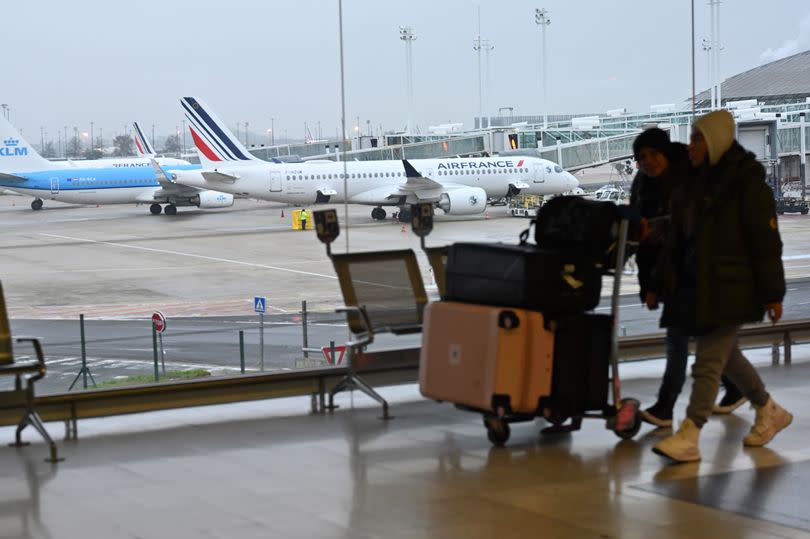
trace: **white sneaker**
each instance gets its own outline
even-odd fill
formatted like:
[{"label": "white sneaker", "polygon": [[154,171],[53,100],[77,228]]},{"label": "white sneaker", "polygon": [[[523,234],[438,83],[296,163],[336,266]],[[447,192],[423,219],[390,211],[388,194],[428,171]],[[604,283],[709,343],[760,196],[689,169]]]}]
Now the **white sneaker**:
[{"label": "white sneaker", "polygon": [[658,454],[669,458],[680,463],[701,461],[701,457],[698,444],[700,432],[700,429],[690,418],[684,419],[676,433],[659,442],[653,447],[653,451]]},{"label": "white sneaker", "polygon": [[750,431],[743,440],[744,446],[755,447],[764,446],[774,438],[776,434],[791,424],[793,416],[769,397],[769,399],[765,405],[759,406],[753,405],[756,412],[756,417],[755,422]]}]

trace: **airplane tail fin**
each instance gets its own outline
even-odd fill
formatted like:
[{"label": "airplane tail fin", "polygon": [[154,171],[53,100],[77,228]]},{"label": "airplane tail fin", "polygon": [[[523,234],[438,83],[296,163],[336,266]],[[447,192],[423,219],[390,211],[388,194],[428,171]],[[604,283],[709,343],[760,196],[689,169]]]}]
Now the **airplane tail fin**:
[{"label": "airplane tail fin", "polygon": [[133,124],[133,129],[135,136],[135,143],[138,154],[142,157],[153,157],[156,155],[154,149],[147,138],[139,123],[136,120]]},{"label": "airplane tail fin", "polygon": [[225,163],[230,164],[248,163],[257,160],[240,142],[204,102],[193,97],[185,97],[180,100],[183,111],[190,124],[191,135],[203,165],[209,168],[216,168]]},{"label": "airplane tail fin", "polygon": [[0,172],[19,172],[45,170],[59,168],[56,164],[42,157],[20,134],[4,117],[0,116]]}]

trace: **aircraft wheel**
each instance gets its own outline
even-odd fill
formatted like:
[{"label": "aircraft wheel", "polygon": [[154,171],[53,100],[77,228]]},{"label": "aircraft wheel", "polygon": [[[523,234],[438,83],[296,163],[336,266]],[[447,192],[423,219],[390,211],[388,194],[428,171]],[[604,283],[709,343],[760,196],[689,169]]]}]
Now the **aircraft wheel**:
[{"label": "aircraft wheel", "polygon": [[161,213],[162,209],[161,205],[156,203],[153,204],[149,207],[151,214],[155,215],[159,215]]},{"label": "aircraft wheel", "polygon": [[164,209],[164,213],[167,215],[176,215],[177,213],[177,209],[176,205],[172,204],[168,204]]},{"label": "aircraft wheel", "polygon": [[36,211],[41,209],[43,206],[43,202],[42,200],[38,198],[31,202],[31,208]]},{"label": "aircraft wheel", "polygon": [[376,220],[385,220],[386,216],[386,212],[383,208],[379,207],[378,208],[374,208],[372,211],[372,218]]}]

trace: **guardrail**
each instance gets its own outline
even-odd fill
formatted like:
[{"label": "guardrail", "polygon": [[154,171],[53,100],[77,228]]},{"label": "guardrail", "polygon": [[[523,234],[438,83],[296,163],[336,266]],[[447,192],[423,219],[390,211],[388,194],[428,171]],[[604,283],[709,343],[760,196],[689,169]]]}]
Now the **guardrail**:
[{"label": "guardrail", "polygon": [[[66,425],[66,437],[71,438],[78,435],[77,419],[99,417],[186,407],[295,396],[311,396],[312,413],[325,410],[325,394],[348,373],[347,367],[329,367],[272,373],[226,376],[206,379],[49,395],[36,398],[36,408],[44,421],[64,421]],[[367,351],[354,359],[354,370],[373,386],[393,385],[417,382],[420,347]],[[761,324],[745,327],[739,333],[740,347],[745,348],[772,347],[772,363],[779,364],[779,346],[784,347],[784,362],[787,366],[792,360],[792,344],[810,343],[810,318],[771,325]],[[664,333],[621,338],[619,347],[622,361],[634,361],[664,357]],[[0,408],[0,426],[15,425],[20,418],[20,409]]]}]

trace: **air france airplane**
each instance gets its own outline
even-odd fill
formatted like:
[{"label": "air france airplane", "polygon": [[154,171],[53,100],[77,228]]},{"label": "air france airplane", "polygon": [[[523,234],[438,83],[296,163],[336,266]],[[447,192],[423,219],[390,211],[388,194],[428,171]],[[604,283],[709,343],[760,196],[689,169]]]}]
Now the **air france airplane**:
[{"label": "air france airplane", "polygon": [[[195,206],[203,209],[228,207],[233,204],[233,195],[225,193],[179,185],[168,180],[162,168],[155,161],[156,171],[151,160],[147,159],[147,167],[91,167],[85,168],[61,167],[39,155],[4,118],[0,117],[0,187],[22,194],[33,196],[32,210],[40,210],[43,205],[43,198],[76,204],[150,204],[151,214],[158,214],[164,211],[168,215],[176,215],[178,206]],[[183,170],[190,174],[199,173],[199,165],[184,164],[168,167],[169,170]]]},{"label": "air france airplane", "polygon": [[[190,123],[191,134],[204,170],[200,173],[176,172],[174,176],[178,183],[203,188],[209,188],[259,199],[298,204],[347,202],[375,206],[371,213],[372,218],[382,220],[387,216],[383,206],[404,206],[420,202],[431,202],[448,214],[469,215],[485,212],[487,197],[502,197],[520,192],[542,195],[563,193],[577,187],[579,181],[556,164],[540,158],[468,158],[368,161],[336,162],[324,160],[301,163],[269,163],[258,159],[249,153],[207,105],[192,96],[181,99],[182,110]],[[344,166],[348,190],[344,193]]]}]

